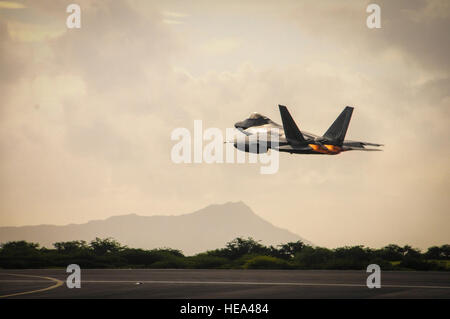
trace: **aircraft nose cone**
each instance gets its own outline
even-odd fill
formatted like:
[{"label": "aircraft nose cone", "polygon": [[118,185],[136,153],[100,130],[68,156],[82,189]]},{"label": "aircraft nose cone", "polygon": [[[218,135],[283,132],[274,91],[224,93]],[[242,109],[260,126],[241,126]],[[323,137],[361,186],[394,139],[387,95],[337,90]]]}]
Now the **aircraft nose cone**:
[{"label": "aircraft nose cone", "polygon": [[234,124],[235,128],[240,129],[245,129],[245,124],[244,126],[243,122],[237,122]]}]

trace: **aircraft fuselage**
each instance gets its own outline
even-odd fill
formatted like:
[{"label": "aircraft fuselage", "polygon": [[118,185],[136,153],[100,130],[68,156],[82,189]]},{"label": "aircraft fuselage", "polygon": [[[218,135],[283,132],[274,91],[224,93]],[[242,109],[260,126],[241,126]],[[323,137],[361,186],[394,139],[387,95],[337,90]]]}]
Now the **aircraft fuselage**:
[{"label": "aircraft fuselage", "polygon": [[[249,118],[243,121],[235,123],[235,127],[244,134],[248,136],[257,136],[255,144],[259,142],[261,133],[266,139],[264,142],[267,146],[280,152],[285,152],[295,154],[337,155],[343,152],[352,150],[375,151],[379,151],[379,149],[369,149],[364,146],[383,146],[379,144],[357,141],[344,140],[353,110],[353,107],[346,107],[344,110],[325,133],[322,137],[311,133],[299,130],[296,124],[285,106],[280,105],[280,112],[283,122],[283,126],[278,124],[266,117],[257,113],[251,114]],[[278,135],[278,145],[269,145],[270,136],[275,134]],[[245,147],[243,150],[248,151]]]}]

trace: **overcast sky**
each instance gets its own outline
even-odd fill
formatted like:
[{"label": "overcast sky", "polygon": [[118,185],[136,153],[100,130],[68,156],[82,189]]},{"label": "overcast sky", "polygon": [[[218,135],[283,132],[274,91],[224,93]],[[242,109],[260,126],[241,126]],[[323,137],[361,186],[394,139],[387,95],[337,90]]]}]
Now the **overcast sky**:
[{"label": "overcast sky", "polygon": [[[0,226],[80,223],[130,213],[145,215],[190,213],[207,205],[242,200],[259,215],[275,225],[286,228],[319,245],[330,247],[359,244],[378,247],[391,243],[408,244],[421,248],[450,242],[449,158],[450,82],[450,2],[446,0],[346,1],[162,1],[76,1],[81,7],[81,29],[66,29],[66,7],[73,1],[0,1]],[[384,152],[349,152],[334,156],[312,156],[281,154],[279,173],[261,176],[259,164],[174,164],[170,159],[172,129],[179,127],[192,128],[194,119],[202,119],[205,127],[228,128],[255,110],[280,123],[277,104],[286,104],[301,128],[321,135],[347,104],[356,107],[346,138],[386,144]],[[381,6],[381,29],[368,29],[366,7],[371,1]]]}]

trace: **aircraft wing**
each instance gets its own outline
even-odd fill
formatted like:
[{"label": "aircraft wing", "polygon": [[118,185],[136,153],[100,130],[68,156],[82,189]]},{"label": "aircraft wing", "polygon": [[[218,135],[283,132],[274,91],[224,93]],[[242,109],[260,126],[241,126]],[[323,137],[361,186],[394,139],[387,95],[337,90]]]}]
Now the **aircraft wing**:
[{"label": "aircraft wing", "polygon": [[313,149],[308,145],[301,146],[285,145],[280,145],[276,150],[280,151],[281,152],[287,152],[304,151],[310,151]]}]

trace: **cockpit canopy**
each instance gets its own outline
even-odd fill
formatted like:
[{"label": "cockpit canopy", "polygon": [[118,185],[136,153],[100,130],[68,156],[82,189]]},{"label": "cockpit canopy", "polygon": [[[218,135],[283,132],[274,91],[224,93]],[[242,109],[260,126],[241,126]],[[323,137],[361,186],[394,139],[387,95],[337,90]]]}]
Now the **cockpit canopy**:
[{"label": "cockpit canopy", "polygon": [[254,112],[246,120],[239,122],[235,123],[235,127],[239,129],[243,129],[244,130],[250,127],[264,125],[270,123],[271,121],[270,119],[258,113]]},{"label": "cockpit canopy", "polygon": [[253,112],[249,117],[249,119],[255,119],[264,118],[268,118],[264,116],[263,116],[260,114],[256,112]]}]

